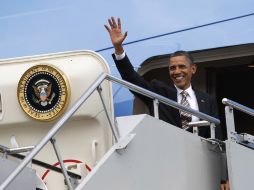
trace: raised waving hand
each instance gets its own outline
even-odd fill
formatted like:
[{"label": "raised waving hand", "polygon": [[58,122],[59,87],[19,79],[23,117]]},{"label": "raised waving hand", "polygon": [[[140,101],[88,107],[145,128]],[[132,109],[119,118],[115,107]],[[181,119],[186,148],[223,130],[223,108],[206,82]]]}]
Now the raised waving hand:
[{"label": "raised waving hand", "polygon": [[121,21],[119,17],[117,20],[117,24],[114,17],[111,17],[108,21],[109,27],[108,25],[104,25],[108,32],[110,36],[111,40],[112,43],[115,49],[115,53],[119,55],[120,54],[124,52],[122,44],[125,39],[127,36],[127,32],[123,33],[122,34],[121,27]]}]

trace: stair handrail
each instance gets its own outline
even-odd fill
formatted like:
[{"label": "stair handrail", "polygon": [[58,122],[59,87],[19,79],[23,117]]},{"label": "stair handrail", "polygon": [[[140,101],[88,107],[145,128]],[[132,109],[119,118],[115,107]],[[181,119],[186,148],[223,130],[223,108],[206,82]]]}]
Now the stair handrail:
[{"label": "stair handrail", "polygon": [[235,135],[236,133],[235,129],[234,114],[233,109],[235,109],[242,112],[252,116],[254,116],[254,109],[252,109],[248,107],[236,102],[226,98],[224,98],[223,97],[222,102],[225,106],[225,115],[226,121],[227,135],[228,139],[231,139],[233,141],[237,141],[237,139]]},{"label": "stair handrail", "polygon": [[245,113],[249,115],[254,116],[254,109],[252,109],[248,107],[234,101],[227,98],[223,98],[222,101],[223,104],[231,107],[235,109]]},{"label": "stair handrail", "polygon": [[[96,89],[97,91],[99,87],[104,80],[107,80],[121,85],[133,91],[141,94],[145,96],[149,97],[154,100],[154,108],[155,114],[158,118],[158,103],[160,102],[167,105],[175,108],[179,110],[182,110],[198,117],[202,119],[210,122],[212,127],[211,128],[215,127],[214,125],[220,124],[220,120],[195,110],[191,108],[186,107],[174,101],[164,97],[160,95],[138,86],[126,81],[117,78],[113,76],[106,73],[101,73],[98,77],[88,88],[74,104],[58,121],[42,139],[34,148],[24,159],[18,166],[6,179],[0,186],[0,190],[5,189],[14,179],[38,153],[48,142],[52,140],[52,139],[65,123],[79,108],[90,96]],[[116,125],[110,125],[113,135],[117,143],[119,138],[117,134],[117,130]]]},{"label": "stair handrail", "polygon": [[106,78],[106,79],[119,84],[127,88],[132,91],[134,91],[141,94],[151,98],[151,99],[155,99],[162,103],[175,108],[189,113],[199,118],[210,122],[211,123],[215,123],[213,124],[218,125],[220,124],[220,120],[216,118],[188,107],[183,106],[183,105],[165,97],[136,85],[121,79],[119,79],[111,75],[107,75]]}]

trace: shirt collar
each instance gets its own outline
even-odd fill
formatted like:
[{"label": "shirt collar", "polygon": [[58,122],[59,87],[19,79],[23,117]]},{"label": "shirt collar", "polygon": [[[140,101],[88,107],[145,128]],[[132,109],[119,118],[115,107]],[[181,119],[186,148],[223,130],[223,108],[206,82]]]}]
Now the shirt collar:
[{"label": "shirt collar", "polygon": [[[191,85],[190,84],[189,88],[188,88],[185,90],[188,94],[190,97],[191,98],[193,98],[195,94],[193,90]],[[177,95],[178,97],[183,90],[179,88],[175,85],[175,86],[177,90]]]}]

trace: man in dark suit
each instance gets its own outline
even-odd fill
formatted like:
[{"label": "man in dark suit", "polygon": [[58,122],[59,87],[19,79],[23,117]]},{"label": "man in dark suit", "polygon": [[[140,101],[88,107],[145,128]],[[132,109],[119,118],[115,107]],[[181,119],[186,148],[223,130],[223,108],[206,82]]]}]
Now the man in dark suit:
[{"label": "man in dark suit", "polygon": [[[108,19],[109,26],[105,25],[105,27],[109,33],[112,43],[115,49],[115,53],[113,54],[113,58],[120,73],[123,79],[149,90],[159,94],[165,97],[183,104],[201,112],[205,113],[214,117],[217,117],[217,111],[216,104],[213,98],[206,93],[197,90],[191,87],[191,82],[192,76],[196,73],[197,67],[193,62],[193,59],[189,53],[184,51],[178,51],[172,54],[171,55],[169,61],[169,75],[173,82],[175,86],[170,86],[162,82],[155,80],[148,82],[141,77],[134,69],[129,60],[123,48],[122,44],[127,36],[127,32],[123,33],[121,31],[121,22],[118,17],[117,24],[113,16],[111,19]],[[159,107],[159,115],[160,119],[172,124],[178,127],[183,128],[187,128],[187,122],[194,121],[198,121],[199,118],[166,105],[160,104]],[[136,94],[148,107],[151,113],[153,113],[153,104],[152,100],[148,98],[141,95]],[[209,126],[205,127],[202,127],[199,132],[199,135],[206,138],[210,138],[210,131]],[[216,129],[216,137],[220,139],[221,137],[220,129]]]}]

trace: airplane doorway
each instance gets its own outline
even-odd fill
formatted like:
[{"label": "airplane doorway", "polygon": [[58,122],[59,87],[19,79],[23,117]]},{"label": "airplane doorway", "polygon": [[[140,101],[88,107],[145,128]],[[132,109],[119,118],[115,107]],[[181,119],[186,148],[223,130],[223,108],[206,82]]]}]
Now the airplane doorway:
[{"label": "airplane doorway", "polygon": [[[221,120],[224,140],[226,139],[227,133],[225,123],[225,110],[224,112],[225,105],[222,104],[222,99],[227,98],[237,102],[250,108],[254,109],[254,92],[252,89],[254,85],[254,44],[244,44],[238,45],[210,49],[200,50],[190,52],[194,58],[195,62],[198,67],[198,69],[192,81],[193,87],[216,97],[219,114],[219,119]],[[165,55],[159,55],[149,58],[140,65],[142,66],[138,69],[138,73],[148,81],[155,79],[161,80],[167,84],[171,83],[168,72],[168,62],[170,54]],[[254,135],[254,118],[246,114],[235,110],[234,113],[235,117],[236,131],[239,133],[248,133]],[[144,109],[144,106],[141,101],[135,99],[134,104],[134,113],[147,113],[147,109]]]},{"label": "airplane doorway", "polygon": [[[215,92],[217,99],[217,103],[219,111],[219,115],[222,125],[224,139],[226,137],[225,118],[225,105],[221,101],[224,97],[234,101],[253,109],[254,109],[254,92],[253,88],[254,82],[254,68],[247,65],[239,65],[235,66],[216,68],[212,68],[212,75],[215,83],[214,88],[215,86]],[[254,118],[246,114],[241,112],[234,109],[234,114],[236,129],[237,133],[246,133],[254,135]]]}]

